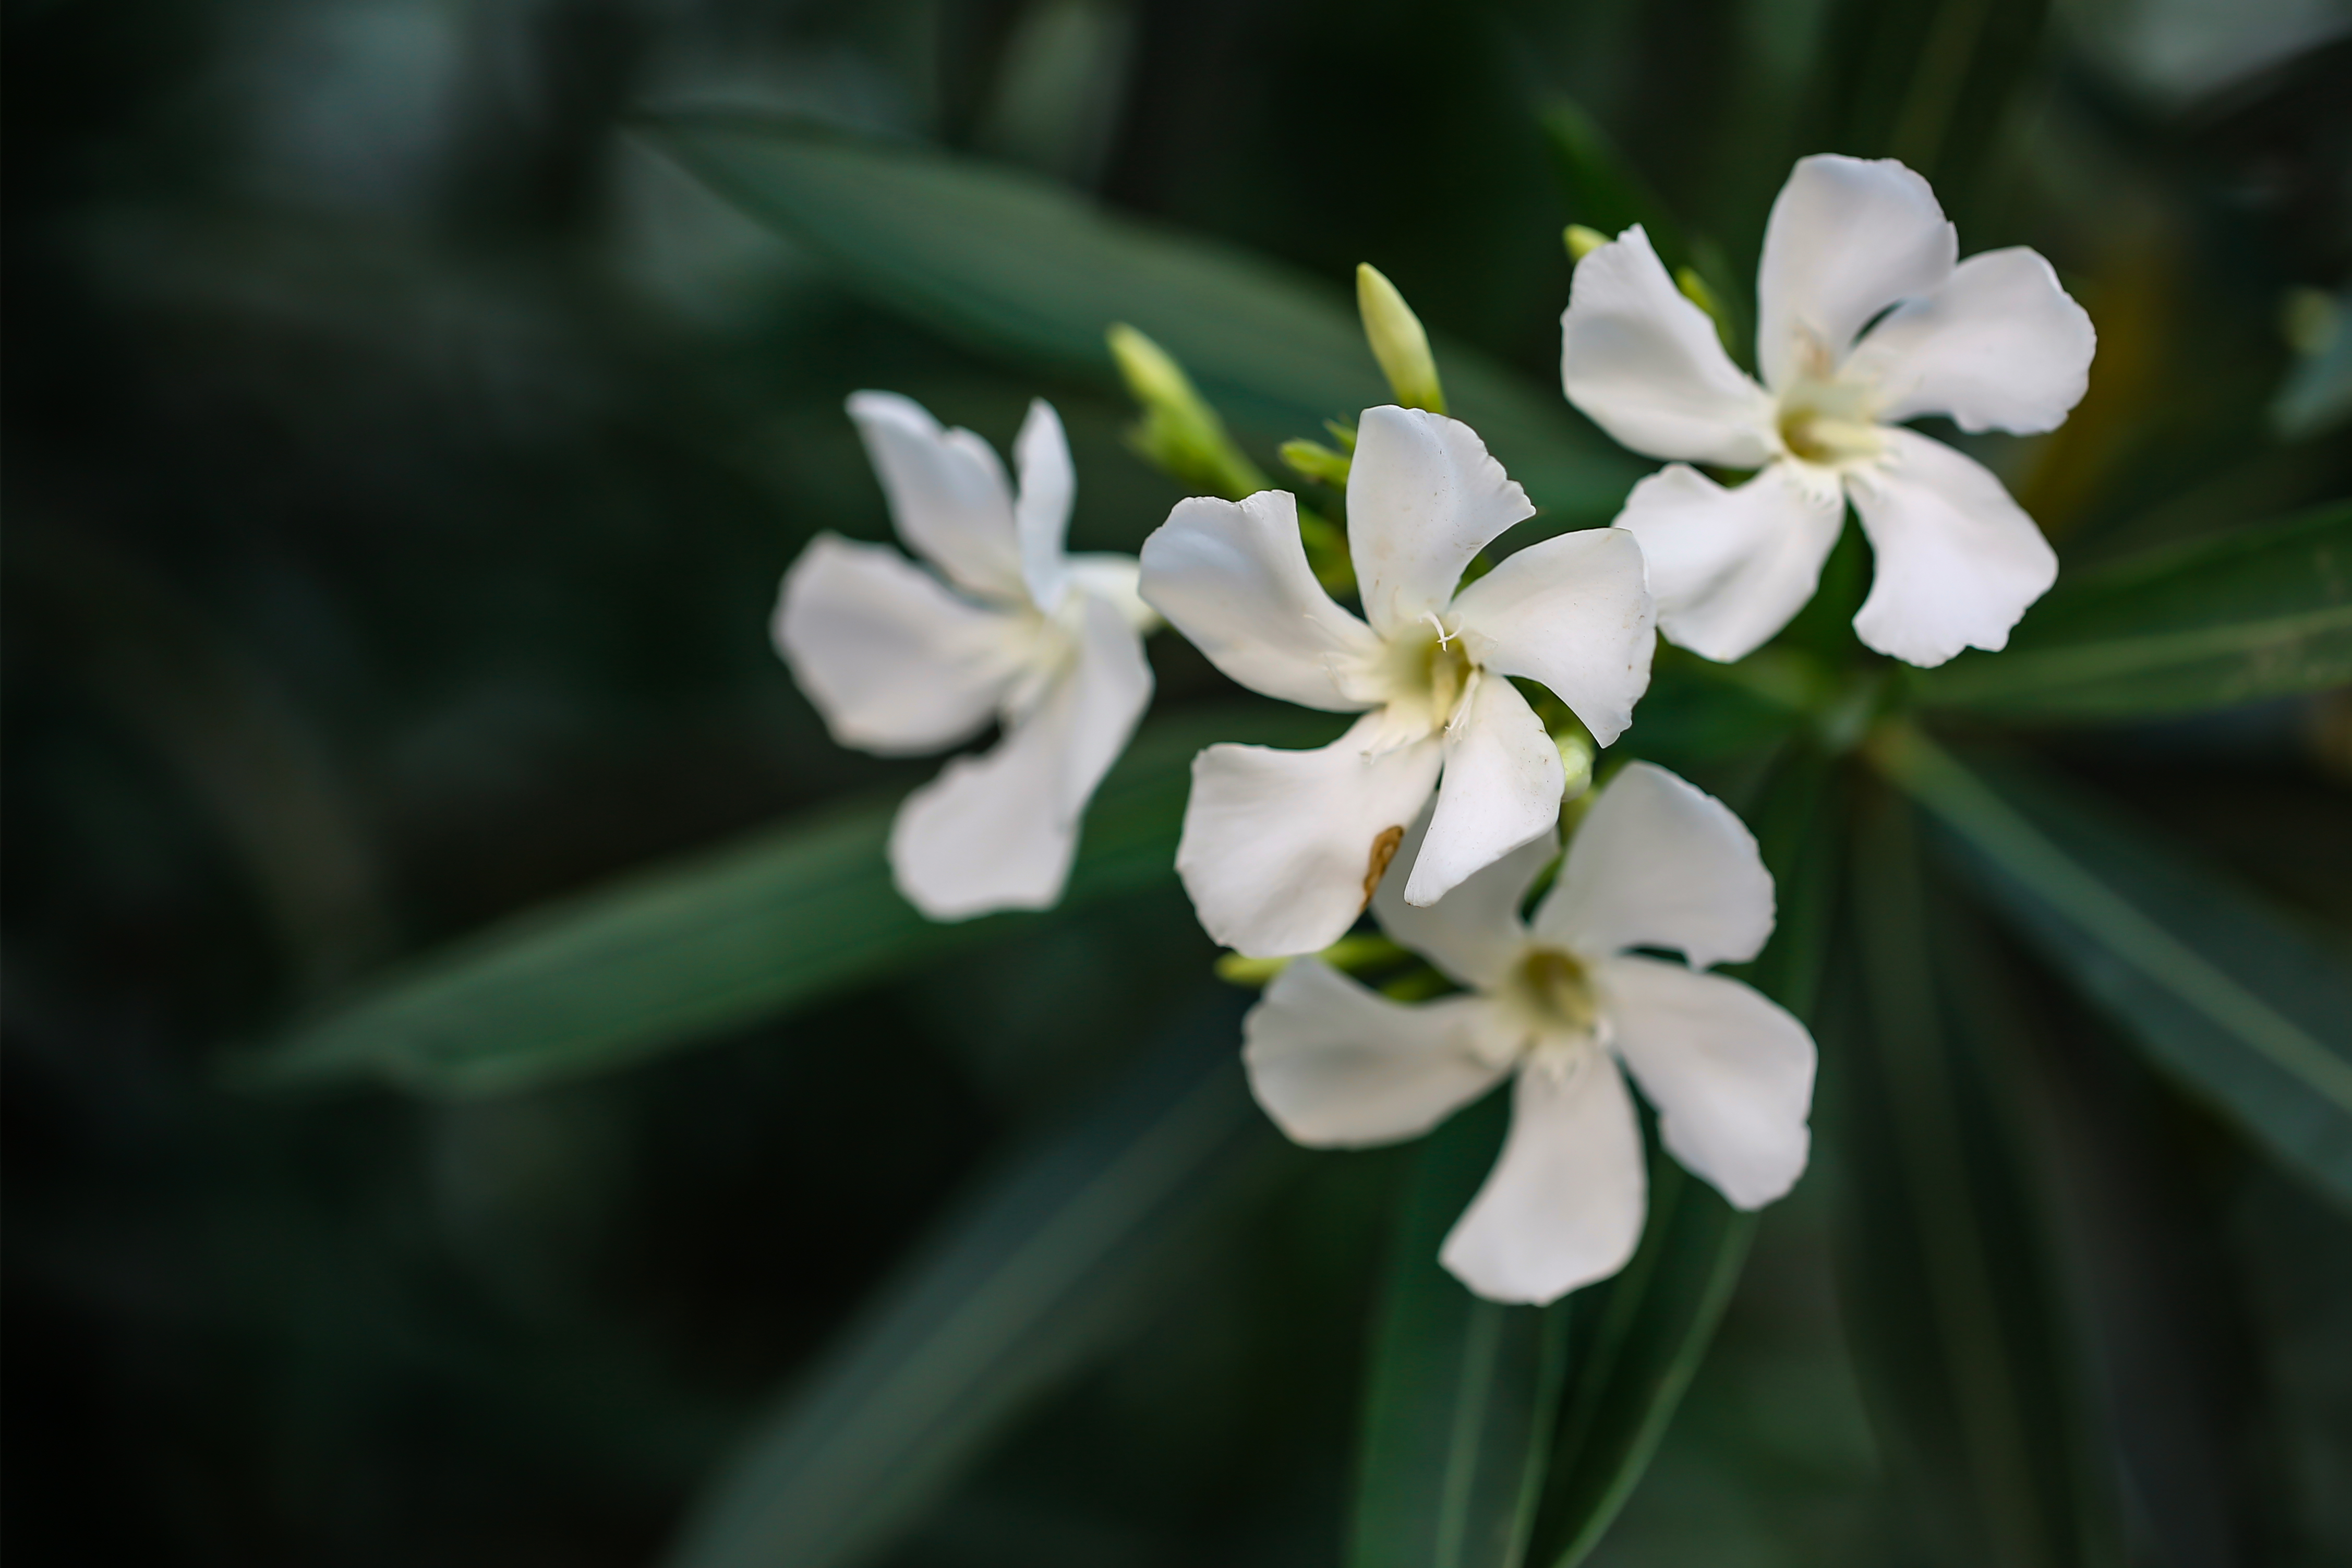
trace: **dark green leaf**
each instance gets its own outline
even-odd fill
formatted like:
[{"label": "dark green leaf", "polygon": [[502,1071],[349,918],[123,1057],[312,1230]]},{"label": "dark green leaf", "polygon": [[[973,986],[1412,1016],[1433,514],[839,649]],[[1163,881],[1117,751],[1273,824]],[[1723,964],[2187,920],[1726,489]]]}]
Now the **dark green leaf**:
[{"label": "dark green leaf", "polygon": [[[924,920],[893,889],[883,851],[895,803],[871,802],[838,808],[562,904],[532,911],[421,961],[240,1064],[240,1074],[264,1085],[369,1074],[432,1093],[500,1092],[610,1069],[846,989],[916,961],[1050,917],[1010,914],[945,926]],[[1091,806],[1064,909],[1170,878],[1192,754],[1214,740],[1308,743],[1326,735],[1331,722],[1297,710],[1257,705],[1151,723],[1108,777]]]},{"label": "dark green leaf", "polygon": [[[1758,1216],[1738,1212],[1664,1153],[1653,1152],[1649,1218],[1636,1256],[1617,1278],[1575,1296],[1570,1388],[1528,1560],[1547,1568],[1572,1568],[1596,1546],[1645,1471],[1703,1356],[1738,1279]],[[1756,813],[1759,841],[1776,879],[1780,916],[1771,944],[1743,976],[1801,1016],[1811,1011],[1834,898],[1835,845],[1827,829],[1830,773],[1826,759],[1806,748],[1781,763]]]},{"label": "dark green leaf", "polygon": [[[640,127],[655,143],[742,210],[836,262],[845,287],[984,351],[1045,370],[1108,381],[1111,368],[1103,336],[1112,322],[1129,322],[1169,351],[1231,416],[1273,436],[1299,435],[1390,398],[1348,295],[1232,248],[1108,214],[1062,187],[1007,168],[908,147],[856,141],[800,121],[740,115],[662,116]],[[1506,467],[1563,526],[1606,521],[1642,468],[1573,420],[1557,387],[1532,385],[1463,345],[1436,341],[1437,359],[1455,414],[1476,427]]]},{"label": "dark green leaf", "polygon": [[1437,1262],[1442,1240],[1470,1201],[1496,1157],[1508,1113],[1508,1093],[1501,1090],[1440,1127],[1418,1150],[1401,1210],[1372,1347],[1349,1559],[1352,1568],[1510,1568],[1520,1563],[1557,1416],[1565,1352],[1566,1303],[1544,1310],[1503,1305],[1475,1297]]},{"label": "dark green leaf", "polygon": [[1972,653],[1916,677],[1916,689],[1925,703],[2026,719],[2114,719],[2195,711],[2352,681],[2352,504],[2341,504],[2284,522],[2152,552],[2062,584],[2026,616],[2004,653]]},{"label": "dark green leaf", "polygon": [[2231,1117],[2255,1140],[2340,1200],[2352,1201],[2352,982],[2345,962],[2252,898],[2117,817],[2116,811],[2018,763],[1968,767],[1915,731],[1892,731],[1872,748],[1881,766],[1948,830],[1964,868],[2040,953],[2178,1079]]},{"label": "dark green leaf", "polygon": [[[1905,1492],[1913,1543],[1938,1562],[2046,1568],[2111,1561],[2113,1535],[2086,1451],[2073,1371],[2080,1357],[2059,1311],[2049,1248],[2007,1114],[2002,1057],[2014,1037],[1992,1025],[1982,977],[1952,973],[1953,933],[1932,923],[1909,803],[1885,795],[1871,802],[1855,854],[1855,926],[1863,965],[1861,1026],[1832,1033],[1836,1097],[1822,1121],[1841,1173],[1838,1247],[1843,1313],[1883,1453]],[[1969,1026],[1955,1031],[1950,1015],[1959,1002]]]},{"label": "dark green leaf", "polygon": [[673,1568],[823,1568],[861,1561],[913,1523],[1000,1429],[1045,1388],[1105,1352],[1146,1318],[1199,1239],[1199,1222],[1229,1194],[1272,1140],[1244,1086],[1233,1048],[1239,998],[1220,998],[1076,1127],[1013,1161],[860,1315],[812,1376],[761,1424],[690,1515],[669,1562]]},{"label": "dark green leaf", "polygon": [[1642,225],[1657,253],[1670,269],[1690,260],[1683,232],[1654,189],[1627,161],[1606,132],[1579,103],[1560,97],[1542,110],[1540,123],[1570,221],[1612,237],[1633,225]]}]

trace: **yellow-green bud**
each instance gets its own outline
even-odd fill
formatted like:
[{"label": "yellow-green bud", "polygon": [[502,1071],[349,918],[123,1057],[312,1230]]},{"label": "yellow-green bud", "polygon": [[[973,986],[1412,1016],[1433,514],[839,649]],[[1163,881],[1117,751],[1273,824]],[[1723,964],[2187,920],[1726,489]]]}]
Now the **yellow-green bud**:
[{"label": "yellow-green bud", "polygon": [[1350,455],[1303,439],[1292,439],[1282,444],[1279,454],[1286,465],[1302,477],[1345,490],[1352,464]]},{"label": "yellow-green bud", "polygon": [[1675,279],[1678,290],[1709,317],[1726,347],[1731,347],[1730,326],[1721,304],[1698,272],[1688,265],[1676,269]]},{"label": "yellow-green bud", "polygon": [[1362,263],[1357,272],[1359,310],[1369,342],[1400,405],[1443,414],[1446,405],[1423,327],[1392,284],[1372,266]]},{"label": "yellow-green bud", "polygon": [[1563,230],[1563,241],[1571,263],[1579,262],[1592,252],[1610,242],[1609,237],[1591,227],[1578,224],[1570,224]]},{"label": "yellow-green bud", "polygon": [[1232,500],[1240,500],[1270,487],[1265,475],[1235,446],[1216,412],[1204,401],[1180,364],[1155,342],[1132,327],[1120,322],[1108,328],[1107,341],[1123,379],[1143,412],[1144,419],[1129,432],[1129,442],[1140,456],[1183,481]]}]

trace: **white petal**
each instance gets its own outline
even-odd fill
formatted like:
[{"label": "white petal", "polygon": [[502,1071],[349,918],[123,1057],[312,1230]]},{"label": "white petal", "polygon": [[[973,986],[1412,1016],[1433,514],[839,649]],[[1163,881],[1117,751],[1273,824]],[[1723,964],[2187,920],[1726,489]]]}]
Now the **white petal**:
[{"label": "white petal", "polygon": [[1802,158],[1776,199],[1768,221],[1759,276],[1759,358],[1767,385],[1781,391],[1808,374],[1824,378],[1843,360],[1861,329],[1889,306],[1933,292],[1953,271],[1958,239],[1926,180],[1895,160],[1865,161],[1833,153]]},{"label": "white petal", "polygon": [[1802,1024],[1769,999],[1735,980],[1649,959],[1623,955],[1601,965],[1595,973],[1614,1033],[1614,1047],[1660,1115],[1661,1138],[1668,1151],[1740,1209],[1755,1209],[1785,1194],[1806,1167],[1809,1150],[1808,1119],[1815,1071],[1815,1046]]},{"label": "white petal", "polygon": [[1743,658],[1781,629],[1813,595],[1821,569],[1843,527],[1844,494],[1834,479],[1814,484],[1797,465],[1783,461],[1769,464],[1746,483],[1727,490],[1687,465],[1672,465],[1637,484],[1615,522],[1638,539],[1647,563],[1649,587],[1656,602],[1659,629],[1669,640],[1713,660],[1730,661]]},{"label": "white petal", "polygon": [[1405,886],[1419,858],[1433,814],[1426,810],[1406,836],[1370,906],[1376,921],[1391,939],[1425,957],[1454,981],[1474,989],[1491,990],[1526,945],[1527,932],[1518,912],[1537,876],[1558,852],[1557,832],[1545,831],[1470,876],[1434,903],[1423,908],[1405,901]]},{"label": "white petal", "polygon": [[1541,542],[1516,552],[1463,591],[1452,607],[1472,658],[1490,671],[1532,679],[1549,688],[1590,728],[1601,745],[1611,744],[1630,722],[1633,705],[1646,689],[1654,646],[1654,610],[1640,546],[1625,530],[1584,530]]},{"label": "white petal", "polygon": [[958,920],[998,910],[1046,908],[1057,901],[1068,875],[1081,816],[1091,795],[1129,739],[1150,696],[1151,678],[1138,635],[1114,607],[1099,600],[1087,603],[1071,663],[1031,712],[1012,723],[1000,744],[983,756],[955,758],[936,780],[910,794],[895,820],[887,850],[898,887],[912,904],[933,921]]},{"label": "white petal", "polygon": [[861,390],[847,403],[887,498],[897,531],[910,549],[940,568],[953,583],[973,593],[1013,603],[1026,602],[1011,491],[1000,460],[985,441],[967,429],[944,430],[922,406],[898,394]]},{"label": "white petal", "polygon": [[1351,695],[1360,670],[1379,661],[1382,645],[1368,626],[1334,603],[1312,576],[1298,533],[1295,498],[1285,491],[1268,489],[1237,502],[1198,497],[1181,501],[1142,546],[1140,595],[1229,678],[1263,694],[1311,708],[1345,711],[1371,705]]},{"label": "white petal", "polygon": [[1728,357],[1708,316],[1677,289],[1638,225],[1585,257],[1576,267],[1563,325],[1562,376],[1568,400],[1621,443],[1647,455],[1751,468],[1766,462],[1773,450],[1771,399]]},{"label": "white petal", "polygon": [[1406,903],[1425,906],[1435,903],[1468,878],[1556,827],[1566,778],[1559,751],[1528,702],[1507,679],[1489,671],[1478,675],[1464,709],[1446,733],[1444,766],[1431,826],[1403,892]]},{"label": "white petal", "polygon": [[1040,610],[1050,613],[1059,605],[1065,581],[1064,542],[1075,493],[1076,478],[1065,432],[1056,411],[1042,398],[1033,402],[1014,444],[1014,456],[1019,482],[1014,510],[1023,578],[1030,599]]},{"label": "white petal", "polygon": [[855,542],[826,532],[814,538],[784,578],[771,631],[779,651],[840,744],[886,754],[919,753],[940,749],[974,734],[988,722],[1020,667],[1028,640],[1015,615],[972,605],[888,546]]},{"label": "white petal", "polygon": [[1232,744],[1213,745],[1197,757],[1175,865],[1211,939],[1250,956],[1280,956],[1320,951],[1345,932],[1360,912],[1405,827],[1419,816],[1440,769],[1444,746],[1436,736],[1402,745],[1390,744],[1381,714],[1362,718],[1339,740],[1318,751],[1293,752]]},{"label": "white petal", "polygon": [[1963,430],[2032,434],[2055,428],[2084,395],[2095,346],[2095,331],[2086,312],[2064,291],[2048,261],[2032,249],[2018,247],[1979,254],[1963,262],[1934,293],[1900,306],[1864,336],[1841,374],[1876,385],[1879,418],[1891,424],[1930,414],[1948,415]]},{"label": "white petal", "polygon": [[1098,597],[1114,605],[1137,631],[1147,634],[1161,626],[1161,618],[1139,595],[1139,563],[1134,556],[1089,552],[1067,556],[1064,559],[1067,581],[1072,590]]},{"label": "white petal", "polygon": [[1558,883],[1537,910],[1532,925],[1538,935],[1593,959],[1641,945],[1679,951],[1696,967],[1754,958],[1774,926],[1774,888],[1751,834],[1725,805],[1659,766],[1637,761],[1612,779],[1588,811],[1572,841]]},{"label": "white petal", "polygon": [[1488,542],[1537,510],[1468,426],[1433,413],[1383,405],[1362,411],[1347,487],[1349,542],[1367,620],[1384,637],[1446,605],[1466,564]]},{"label": "white petal", "polygon": [[1408,1006],[1381,996],[1314,958],[1301,958],[1286,968],[1244,1020],[1244,1059],[1254,1095],[1292,1141],[1312,1146],[1360,1147],[1391,1142],[1419,1135],[1487,1090],[1507,1068],[1483,1062],[1473,1047],[1475,1015],[1489,1005],[1468,995]]},{"label": "white petal", "polygon": [[1848,488],[1874,555],[1874,584],[1853,623],[1866,646],[1920,667],[1939,665],[1968,646],[1999,651],[2026,608],[2052,586],[2057,572],[2056,556],[2039,529],[1987,468],[1954,448],[1906,429],[1888,428],[1885,456],[1848,474]]},{"label": "white petal", "polygon": [[1639,1239],[1646,1207],[1646,1168],[1632,1100],[1613,1062],[1594,1052],[1561,1082],[1542,1069],[1523,1070],[1517,1079],[1511,1128],[1496,1167],[1442,1246],[1440,1261],[1471,1290],[1491,1300],[1542,1304],[1617,1272],[1630,1258]]}]

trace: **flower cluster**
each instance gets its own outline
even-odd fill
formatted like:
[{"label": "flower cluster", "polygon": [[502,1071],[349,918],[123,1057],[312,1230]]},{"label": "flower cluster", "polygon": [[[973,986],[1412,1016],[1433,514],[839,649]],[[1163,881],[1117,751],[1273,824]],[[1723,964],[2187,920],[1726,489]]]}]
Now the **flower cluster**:
[{"label": "flower cluster", "polygon": [[[1162,618],[1232,679],[1267,697],[1358,718],[1319,751],[1214,744],[1197,756],[1175,867],[1210,936],[1278,972],[1244,1024],[1244,1062],[1258,1102],[1299,1143],[1351,1147],[1412,1138],[1510,1078],[1512,1126],[1492,1174],[1443,1245],[1443,1263],[1494,1300],[1545,1302],[1622,1268],[1643,1228],[1646,1168],[1627,1076],[1656,1110],[1664,1149],[1743,1209],[1784,1194],[1805,1168],[1815,1048],[1799,1020],[1712,965],[1754,959],[1774,927],[1773,883],[1749,835],[1726,805],[1652,763],[1626,763],[1589,804],[1560,858],[1569,751],[1612,744],[1632,724],[1659,634],[1710,659],[1737,660],[1764,644],[1809,600],[1852,501],[1877,565],[1854,629],[1867,647],[1918,665],[1998,647],[2056,573],[2049,545],[1990,470],[1902,422],[1937,413],[1969,432],[2052,429],[2083,395],[2094,342],[2089,321],[2038,254],[2013,248],[1957,261],[1956,237],[1923,179],[1896,163],[1827,156],[1801,161],[1770,213],[1757,285],[1759,382],[1732,363],[1707,312],[1679,290],[1638,226],[1582,258],[1562,325],[1568,399],[1627,447],[1675,462],[1635,486],[1613,526],[1551,535],[1489,561],[1487,552],[1537,510],[1469,426],[1448,416],[1423,332],[1392,287],[1368,268],[1359,280],[1368,334],[1400,402],[1362,411],[1347,455],[1308,446],[1315,474],[1345,489],[1345,563],[1310,563],[1306,520],[1290,492],[1243,484],[1180,502],[1133,558],[1064,552],[1076,479],[1058,418],[1035,402],[1015,444],[1016,488],[986,442],[888,393],[849,400],[904,542],[931,571],[887,548],[820,535],[785,577],[775,640],[839,742],[886,754],[940,751],[998,724],[1002,739],[908,795],[889,840],[898,886],[935,920],[1053,904],[1067,880],[1084,810],[1150,699],[1142,637]],[[1113,342],[1148,409],[1144,449],[1184,475],[1257,478],[1172,362],[1124,328]],[[1382,995],[1319,957],[1366,914],[1456,993],[1411,1004]],[[1325,589],[1352,572],[1360,614]],[[1728,488],[1691,463],[1752,473]]]}]

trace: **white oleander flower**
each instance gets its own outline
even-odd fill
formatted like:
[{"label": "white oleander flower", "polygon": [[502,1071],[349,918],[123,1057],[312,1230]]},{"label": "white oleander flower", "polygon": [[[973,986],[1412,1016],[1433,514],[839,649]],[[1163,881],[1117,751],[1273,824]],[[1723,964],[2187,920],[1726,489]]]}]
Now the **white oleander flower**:
[{"label": "white oleander flower", "polygon": [[1638,226],[1579,262],[1564,321],[1563,375],[1568,399],[1624,445],[1647,455],[1761,471],[1731,490],[1679,462],[1637,485],[1618,521],[1642,541],[1664,636],[1714,660],[1738,659],[1768,640],[1810,599],[1852,499],[1875,557],[1874,583],[1853,624],[1865,645],[1918,666],[1938,665],[1969,646],[1999,650],[2024,610],[2053,583],[2057,561],[2039,530],[1985,467],[1900,422],[1942,413],[1967,431],[2043,432],[2057,426],[2083,395],[2095,342],[2092,323],[2037,252],[2021,247],[1981,253],[1956,266],[1957,237],[1925,180],[1898,163],[1826,155],[1801,159],[1771,208],[1758,279],[1759,387],[1731,362],[1706,315],[1677,290]]},{"label": "white oleander flower", "polygon": [[[1390,1000],[1312,957],[1289,963],[1244,1021],[1244,1059],[1255,1098],[1291,1139],[1308,1146],[1362,1147],[1414,1138],[1514,1074],[1511,1128],[1494,1170],[1443,1244],[1440,1261],[1472,1290],[1497,1301],[1544,1303],[1619,1270],[1634,1251],[1646,1213],[1646,1171],[1639,1126],[1620,1066],[1657,1110],[1664,1148],[1740,1209],[1755,1209],[1786,1194],[1807,1164],[1815,1050],[1805,1026],[1768,998],[1706,966],[1755,956],[1773,927],[1773,886],[1750,836],[1726,806],[1664,770],[1637,762],[1603,789],[1574,838],[1557,882],[1526,922],[1519,909],[1555,847],[1549,835],[1505,857],[1428,909],[1412,906],[1385,879],[1372,907],[1386,931],[1467,988],[1465,994],[1412,1005]],[[1689,967],[1637,953],[1642,947],[1679,950]]]},{"label": "white oleander flower", "polygon": [[985,754],[953,759],[937,779],[908,795],[894,823],[887,851],[898,889],[928,917],[947,921],[997,910],[1050,908],[1066,885],[1084,808],[1147,707],[1154,683],[1140,638],[1157,619],[1136,595],[1137,563],[1129,556],[1064,553],[1076,479],[1062,425],[1049,404],[1034,401],[1016,441],[1017,495],[992,447],[968,429],[944,429],[917,403],[895,394],[866,391],[847,400],[905,543],[946,578],[945,584],[890,548],[820,533],[786,574],[772,627],[776,646],[840,744],[884,754],[918,754],[947,748],[1000,722],[1003,738]]},{"label": "white oleander flower", "polygon": [[1309,572],[1289,493],[1265,490],[1237,503],[1201,497],[1181,501],[1141,549],[1141,595],[1230,678],[1266,695],[1316,709],[1365,714],[1335,743],[1306,752],[1220,743],[1196,758],[1176,866],[1205,929],[1216,942],[1255,957],[1315,952],[1335,941],[1360,915],[1433,785],[1439,793],[1427,840],[1407,858],[1406,900],[1428,904],[1496,858],[1554,827],[1565,784],[1559,750],[1508,676],[1542,681],[1606,744],[1623,730],[1648,679],[1654,620],[1637,545],[1619,529],[1577,531],[1528,546],[1456,593],[1462,573],[1483,546],[1536,510],[1466,425],[1429,412],[1384,405],[1363,412],[1348,485],[1348,536],[1366,616],[1360,620],[1333,602]]}]

